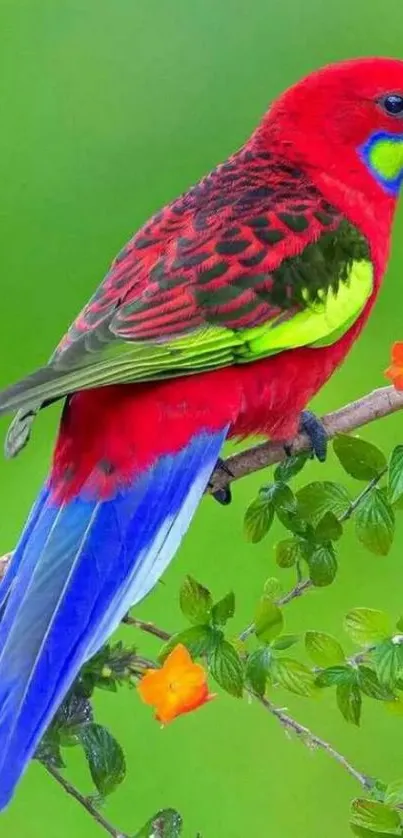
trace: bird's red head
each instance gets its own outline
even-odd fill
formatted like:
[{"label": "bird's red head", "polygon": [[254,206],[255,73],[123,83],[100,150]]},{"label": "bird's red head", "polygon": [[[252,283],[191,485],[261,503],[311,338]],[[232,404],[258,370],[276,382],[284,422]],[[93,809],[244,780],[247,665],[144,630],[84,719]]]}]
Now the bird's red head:
[{"label": "bird's red head", "polygon": [[289,89],[273,104],[258,130],[258,135],[268,143],[280,144],[294,160],[302,162],[312,170],[319,169],[356,190],[381,196],[382,192],[391,199],[395,198],[403,179],[403,61],[387,58],[365,58],[334,64],[313,73]]}]

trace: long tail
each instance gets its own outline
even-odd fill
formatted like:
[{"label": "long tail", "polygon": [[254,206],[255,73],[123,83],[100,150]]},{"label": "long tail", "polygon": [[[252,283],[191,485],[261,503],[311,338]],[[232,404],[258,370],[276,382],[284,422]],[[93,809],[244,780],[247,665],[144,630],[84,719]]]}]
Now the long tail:
[{"label": "long tail", "polygon": [[5,807],[48,725],[84,662],[96,652],[118,625],[127,610],[145,596],[158,580],[175,553],[200,501],[226,436],[226,429],[216,433],[205,432],[195,435],[179,453],[161,457],[148,471],[137,477],[131,486],[118,492],[113,499],[100,502],[79,497],[60,505],[54,502],[49,487],[43,489],[32,511],[0,590],[2,617],[0,624],[0,809]]}]

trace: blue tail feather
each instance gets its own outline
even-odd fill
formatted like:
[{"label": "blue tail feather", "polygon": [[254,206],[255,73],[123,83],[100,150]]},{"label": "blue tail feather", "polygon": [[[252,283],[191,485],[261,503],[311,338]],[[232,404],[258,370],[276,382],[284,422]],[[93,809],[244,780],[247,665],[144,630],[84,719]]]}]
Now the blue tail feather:
[{"label": "blue tail feather", "polygon": [[78,497],[58,508],[47,488],[42,491],[34,508],[0,589],[0,604],[4,601],[4,612],[0,627],[0,809],[7,804],[19,779],[53,716],[84,662],[100,648],[117,626],[128,609],[142,599],[156,583],[174,555],[199,503],[226,436],[226,429],[215,434],[204,432],[194,437],[184,449],[174,455],[164,456],[126,488],[107,501]]}]

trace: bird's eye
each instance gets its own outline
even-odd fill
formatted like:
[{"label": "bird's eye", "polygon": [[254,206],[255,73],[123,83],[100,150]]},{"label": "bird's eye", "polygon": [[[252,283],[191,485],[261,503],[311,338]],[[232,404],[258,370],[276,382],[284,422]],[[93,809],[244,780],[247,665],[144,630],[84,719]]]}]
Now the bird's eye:
[{"label": "bird's eye", "polygon": [[399,117],[403,118],[403,96],[398,94],[390,94],[384,97],[383,97],[380,103],[382,107],[387,114],[391,116]]}]

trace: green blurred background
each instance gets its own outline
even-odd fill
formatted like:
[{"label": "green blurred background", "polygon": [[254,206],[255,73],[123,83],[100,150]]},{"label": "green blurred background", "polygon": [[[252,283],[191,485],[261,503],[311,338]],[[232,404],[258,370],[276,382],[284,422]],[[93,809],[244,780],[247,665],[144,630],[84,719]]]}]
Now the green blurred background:
[{"label": "green blurred background", "polygon": [[[340,0],[332,5],[319,0],[248,0],[169,0],[113,0],[0,0],[0,188],[1,385],[5,385],[43,362],[71,320],[98,283],[113,256],[148,215],[185,188],[242,143],[270,102],[285,86],[323,63],[352,56],[380,53],[403,57],[403,13],[401,0]],[[258,835],[267,838],[348,838],[348,801],[359,791],[351,778],[322,753],[312,754],[297,741],[289,741],[274,719],[257,706],[221,695],[214,703],[162,730],[133,692],[123,691],[117,696],[102,693],[97,699],[97,714],[125,743],[129,767],[127,780],[106,806],[107,817],[131,834],[161,806],[176,806],[185,818],[185,838],[239,838]],[[219,596],[234,588],[239,604],[234,630],[247,623],[265,577],[274,574],[273,548],[278,532],[257,547],[245,544],[242,535],[242,513],[263,477],[256,476],[235,485],[233,506],[225,510],[206,499],[166,580],[137,612],[171,629],[182,626],[175,595],[185,572],[193,573]],[[396,616],[401,610],[403,522],[389,558],[375,558],[356,545],[350,533],[343,538],[338,583],[287,608],[287,631],[315,628],[339,632],[343,613],[354,604],[388,608]],[[389,276],[369,327],[347,362],[316,401],[318,411],[328,410],[383,384],[392,341],[403,337],[403,214],[396,225]],[[400,722],[367,700],[360,731],[341,721],[330,693],[318,703],[280,696],[298,717],[341,748],[358,767],[388,780],[403,774]],[[92,820],[49,779],[39,765],[31,766],[13,804],[0,819],[0,834],[29,838],[62,838],[102,834]],[[12,547],[46,469],[58,414],[51,411],[37,423],[34,441],[15,463],[0,462],[1,554]],[[397,415],[367,429],[362,434],[389,449],[403,438],[403,418]],[[72,751],[68,775],[89,792],[90,780],[80,759]],[[341,476],[332,455],[326,467],[310,464],[305,478]],[[135,639],[128,628],[123,634],[129,643]]]}]

